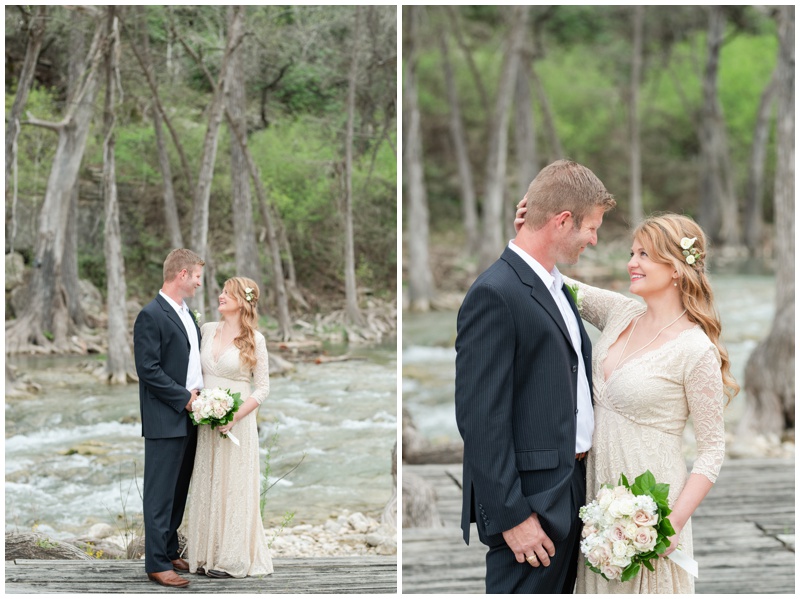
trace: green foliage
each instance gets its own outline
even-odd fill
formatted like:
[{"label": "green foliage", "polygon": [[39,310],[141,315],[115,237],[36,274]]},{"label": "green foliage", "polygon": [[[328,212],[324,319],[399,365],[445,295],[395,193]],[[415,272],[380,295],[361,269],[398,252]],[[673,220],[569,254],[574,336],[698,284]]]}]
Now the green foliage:
[{"label": "green foliage", "polygon": [[[540,24],[531,40],[536,52],[533,66],[547,98],[565,156],[592,167],[617,198],[618,208],[608,218],[620,220],[626,216],[629,193],[629,96],[633,11],[628,7],[588,6],[531,7],[531,18]],[[645,13],[645,51],[639,107],[645,211],[673,210],[690,214],[697,212],[699,194],[698,129],[702,105],[702,79],[706,55],[706,13],[699,7],[663,8],[648,7]],[[493,109],[509,24],[499,16],[499,7],[461,7],[460,12],[462,32],[489,98],[489,113],[484,107],[462,49],[457,45],[451,27],[440,11],[432,8],[415,44],[418,99],[422,114],[424,166],[433,231],[458,228],[460,193],[448,122],[450,111],[443,76],[438,37],[444,35],[448,41],[478,200],[483,190],[489,119]],[[744,195],[757,108],[776,61],[777,41],[773,20],[744,6],[726,10],[729,24],[719,63],[719,97],[726,125],[737,195]],[[539,165],[554,157],[545,131],[542,103],[533,86],[532,99]],[[767,160],[767,214],[770,209],[770,173],[774,171],[774,141],[770,142]],[[509,180],[513,179],[516,162],[513,134],[509,132]]]}]

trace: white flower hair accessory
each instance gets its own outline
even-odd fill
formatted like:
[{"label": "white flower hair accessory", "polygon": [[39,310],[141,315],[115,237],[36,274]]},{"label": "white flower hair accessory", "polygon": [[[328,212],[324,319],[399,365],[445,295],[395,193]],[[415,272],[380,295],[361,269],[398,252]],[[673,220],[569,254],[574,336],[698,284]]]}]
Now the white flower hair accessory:
[{"label": "white flower hair accessory", "polygon": [[248,302],[252,302],[254,297],[253,293],[253,289],[249,287],[245,287],[245,297]]},{"label": "white flower hair accessory", "polygon": [[691,238],[683,237],[680,242],[681,248],[683,249],[682,253],[687,264],[696,268],[701,266],[702,253],[697,249],[693,247],[697,239],[696,237]]}]

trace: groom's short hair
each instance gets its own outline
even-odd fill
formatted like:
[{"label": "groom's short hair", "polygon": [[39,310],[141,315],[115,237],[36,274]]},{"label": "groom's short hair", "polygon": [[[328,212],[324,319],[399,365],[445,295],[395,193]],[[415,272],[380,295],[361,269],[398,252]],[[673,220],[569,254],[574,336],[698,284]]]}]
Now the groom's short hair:
[{"label": "groom's short hair", "polygon": [[163,266],[163,270],[164,282],[172,281],[182,270],[187,269],[191,274],[195,266],[203,266],[205,263],[203,259],[191,250],[183,248],[179,248],[171,251],[165,260]]},{"label": "groom's short hair", "polygon": [[551,217],[564,211],[571,211],[575,228],[580,228],[584,216],[597,206],[602,206],[605,211],[612,209],[617,203],[595,174],[588,168],[570,160],[562,160],[554,162],[542,169],[530,184],[525,196],[527,200],[527,211],[524,224],[535,230],[542,228]]}]

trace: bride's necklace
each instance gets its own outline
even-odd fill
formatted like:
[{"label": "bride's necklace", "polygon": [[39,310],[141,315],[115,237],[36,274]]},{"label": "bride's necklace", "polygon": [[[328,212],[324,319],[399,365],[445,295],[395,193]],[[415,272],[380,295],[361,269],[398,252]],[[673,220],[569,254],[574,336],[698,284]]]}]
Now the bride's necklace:
[{"label": "bride's necklace", "polygon": [[[658,331],[654,337],[646,344],[628,356],[627,359],[638,353],[653,343],[659,336],[662,332],[674,324],[686,313],[686,308],[677,318],[676,318]],[[636,326],[644,314],[637,318],[629,335],[625,342],[621,353],[612,371],[617,369],[624,355],[629,342],[634,333]]]},{"label": "bride's necklace", "polygon": [[223,342],[225,335],[226,329],[224,320],[219,326],[218,335],[218,346],[216,354],[218,358],[225,349],[234,341],[239,335],[239,333],[234,333],[227,342]]}]

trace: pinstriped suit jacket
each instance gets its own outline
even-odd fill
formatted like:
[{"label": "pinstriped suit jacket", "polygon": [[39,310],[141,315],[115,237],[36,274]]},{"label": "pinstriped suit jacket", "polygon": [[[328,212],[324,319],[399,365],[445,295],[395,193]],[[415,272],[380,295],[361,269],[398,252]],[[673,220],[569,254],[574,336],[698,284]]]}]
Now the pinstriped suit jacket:
[{"label": "pinstriped suit jacket", "polygon": [[[566,537],[576,508],[570,498],[570,478],[576,465],[575,458],[578,356],[572,345],[566,325],[549,291],[533,270],[513,251],[506,248],[500,259],[479,276],[468,292],[458,313],[456,348],[456,419],[464,444],[462,527],[465,541],[469,543],[470,522],[476,522],[482,543],[493,545],[503,542],[501,533],[519,524],[535,512],[549,537],[555,541]],[[569,293],[563,289],[578,319],[588,380],[591,389],[591,344]]]},{"label": "pinstriped suit jacket", "polygon": [[[190,343],[186,329],[180,317],[164,298],[158,295],[138,315],[134,324],[134,354],[137,373],[139,377],[139,390],[143,437],[153,439],[181,437],[189,434],[193,427],[185,407],[191,397],[191,392],[185,388],[190,350]],[[197,327],[198,342],[200,339],[200,331]]]}]

